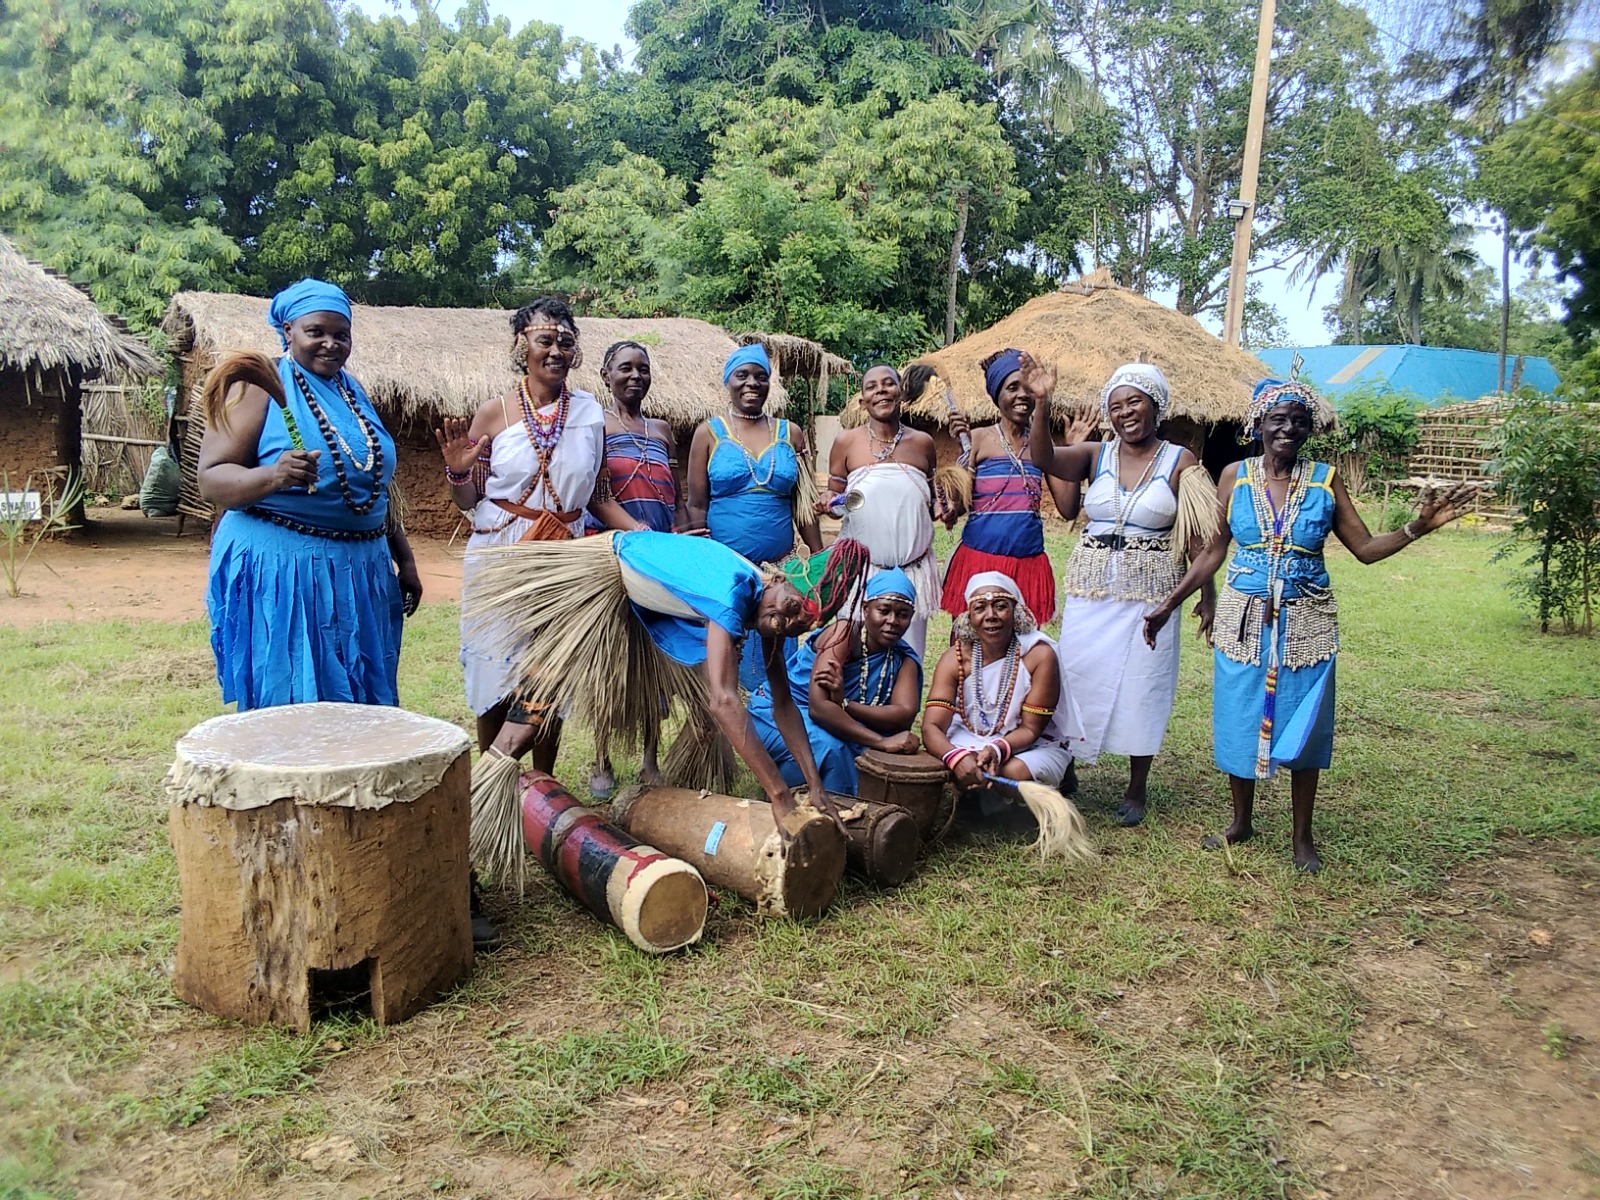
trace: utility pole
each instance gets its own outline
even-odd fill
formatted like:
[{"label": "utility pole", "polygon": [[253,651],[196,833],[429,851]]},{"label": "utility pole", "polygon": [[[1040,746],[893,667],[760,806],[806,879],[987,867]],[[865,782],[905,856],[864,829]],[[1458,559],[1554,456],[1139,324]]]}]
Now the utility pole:
[{"label": "utility pole", "polygon": [[1234,244],[1227,295],[1223,338],[1230,345],[1238,347],[1242,328],[1250,245],[1270,71],[1271,46],[1275,19],[1275,0],[1262,0],[1239,197],[1229,203],[1229,211],[1235,222]]}]

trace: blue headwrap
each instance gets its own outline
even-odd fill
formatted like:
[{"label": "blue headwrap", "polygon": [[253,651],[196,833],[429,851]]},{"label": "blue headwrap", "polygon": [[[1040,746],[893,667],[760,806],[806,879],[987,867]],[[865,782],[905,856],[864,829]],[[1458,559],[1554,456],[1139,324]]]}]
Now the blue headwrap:
[{"label": "blue headwrap", "polygon": [[1326,402],[1307,385],[1297,380],[1285,381],[1267,377],[1258,382],[1254,389],[1247,417],[1247,428],[1254,430],[1266,413],[1281,403],[1289,402],[1303,406],[1311,416],[1314,431],[1321,432],[1333,425],[1333,415]]},{"label": "blue headwrap", "polygon": [[1002,352],[985,370],[985,387],[991,399],[997,399],[1000,388],[1009,376],[1021,368],[1023,355],[1020,350],[1009,348]]},{"label": "blue headwrap", "polygon": [[914,605],[916,598],[915,586],[904,571],[896,567],[884,569],[871,577],[864,590],[864,600],[870,600],[886,596],[904,600]]},{"label": "blue headwrap", "polygon": [[723,373],[723,381],[726,386],[734,371],[741,365],[750,364],[758,365],[771,374],[771,364],[765,348],[758,342],[739,347],[729,355],[725,363]]},{"label": "blue headwrap", "polygon": [[333,284],[311,278],[305,278],[278,293],[271,301],[266,320],[278,332],[285,350],[289,345],[282,326],[300,317],[315,312],[336,312],[351,320],[353,314],[350,300],[343,290]]}]

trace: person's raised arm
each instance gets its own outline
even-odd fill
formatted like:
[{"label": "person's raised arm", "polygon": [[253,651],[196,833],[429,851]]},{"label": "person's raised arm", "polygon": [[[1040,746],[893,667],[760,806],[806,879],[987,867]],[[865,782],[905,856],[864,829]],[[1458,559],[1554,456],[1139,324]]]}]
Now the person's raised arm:
[{"label": "person's raised arm", "polygon": [[1357,560],[1364,564],[1372,564],[1397,553],[1417,539],[1460,517],[1467,509],[1476,490],[1472,483],[1458,483],[1441,493],[1430,486],[1425,488],[1420,498],[1419,515],[1394,532],[1378,535],[1371,533],[1348,494],[1340,477],[1334,472],[1329,478],[1335,501],[1334,532]]},{"label": "person's raised arm", "polygon": [[274,402],[265,390],[252,384],[234,384],[225,403],[226,427],[208,423],[198,455],[197,480],[203,499],[223,509],[240,509],[251,505],[278,491],[309,487],[317,482],[319,450],[287,449],[274,462],[263,465],[258,462],[257,451],[269,404]]},{"label": "person's raised arm", "polygon": [[710,494],[709,465],[714,439],[708,422],[702,422],[696,429],[692,437],[685,484],[687,512],[686,531],[702,530],[706,528]]}]

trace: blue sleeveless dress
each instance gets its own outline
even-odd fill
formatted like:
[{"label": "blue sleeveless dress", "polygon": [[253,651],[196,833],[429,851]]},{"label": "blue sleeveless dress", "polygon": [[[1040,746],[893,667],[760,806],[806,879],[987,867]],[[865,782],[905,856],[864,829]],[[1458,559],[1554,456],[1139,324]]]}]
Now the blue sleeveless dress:
[{"label": "blue sleeveless dress", "polygon": [[620,533],[612,543],[624,570],[625,583],[630,573],[659,589],[680,612],[671,612],[634,597],[631,608],[656,646],[682,665],[694,666],[706,661],[706,623],[716,623],[738,641],[751,634],[763,586],[758,568],[729,548],[705,538],[643,531]]},{"label": "blue sleeveless dress", "polygon": [[[237,703],[239,711],[315,700],[398,705],[397,672],[403,617],[401,593],[383,528],[388,514],[386,490],[395,468],[395,446],[368,397],[353,377],[341,371],[340,380],[377,434],[382,469],[358,470],[337,441],[328,446],[302,393],[288,355],[277,363],[289,406],[307,450],[321,450],[316,493],[297,488],[271,494],[247,509],[224,512],[213,535],[207,596],[213,650],[224,702]],[[299,372],[330,425],[358,456],[366,456],[366,437],[334,383],[303,369]],[[270,399],[256,452],[259,465],[269,465],[292,446],[288,428],[278,404]],[[369,512],[357,515],[346,504],[335,472],[335,456],[342,462],[352,501],[359,505],[377,497]]]},{"label": "blue sleeveless dress", "polygon": [[[1263,530],[1254,499],[1254,488],[1265,486],[1260,458],[1242,462],[1226,514],[1236,548],[1227,569],[1223,594],[1219,595],[1214,655],[1213,727],[1215,764],[1223,771],[1242,778],[1270,778],[1277,768],[1326,769],[1331,763],[1334,716],[1336,651],[1294,645],[1295,621],[1288,613],[1297,601],[1329,596],[1330,583],[1322,551],[1334,524],[1333,467],[1314,463],[1304,497],[1285,535],[1286,549],[1279,568],[1284,603],[1267,621],[1270,530]],[[1264,731],[1271,752],[1260,754]],[[1290,666],[1313,656],[1319,661]]]},{"label": "blue sleeveless dress", "polygon": [[790,440],[790,422],[778,418],[772,444],[753,460],[733,436],[721,417],[711,417],[709,425],[714,441],[708,464],[710,496],[706,524],[712,540],[732,548],[753,563],[776,562],[788,557],[796,544],[792,500],[799,476],[800,464]]},{"label": "blue sleeveless dress", "polygon": [[[786,666],[790,691],[804,721],[809,743],[825,787],[830,791],[852,796],[858,792],[858,775],[855,760],[865,747],[846,742],[814,721],[809,710],[809,686],[816,659],[816,642],[824,630],[818,630],[792,643]],[[903,639],[889,650],[868,655],[865,688],[861,683],[861,660],[848,664],[845,673],[846,699],[867,701],[869,692],[875,697],[883,679],[895,680],[907,658],[917,665],[919,695],[921,687],[921,659]],[[805,783],[802,773],[779,732],[773,717],[773,703],[769,683],[764,683],[750,696],[748,707],[753,729],[791,787]]]}]

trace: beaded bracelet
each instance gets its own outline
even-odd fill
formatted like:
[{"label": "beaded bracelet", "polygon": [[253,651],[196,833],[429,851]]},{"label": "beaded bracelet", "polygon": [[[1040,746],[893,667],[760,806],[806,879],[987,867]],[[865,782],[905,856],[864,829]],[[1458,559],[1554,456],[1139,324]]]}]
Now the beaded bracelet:
[{"label": "beaded bracelet", "polygon": [[954,747],[944,755],[942,760],[946,768],[953,771],[955,764],[964,757],[972,755],[974,751],[961,747]]},{"label": "beaded bracelet", "polygon": [[445,476],[449,484],[456,487],[465,486],[473,481],[473,469],[469,468],[466,472],[456,473],[447,462],[445,468]]},{"label": "beaded bracelet", "polygon": [[1055,709],[1035,706],[1024,703],[1021,706],[1021,712],[1048,717],[1054,715]]},{"label": "beaded bracelet", "polygon": [[1408,542],[1413,542],[1421,535],[1417,532],[1414,532],[1412,528],[1415,520],[1406,522],[1402,527],[1400,531],[1404,535]]},{"label": "beaded bracelet", "polygon": [[953,712],[958,711],[958,706],[952,701],[940,698],[930,697],[926,702],[925,706],[931,708],[935,707],[947,709]]}]

